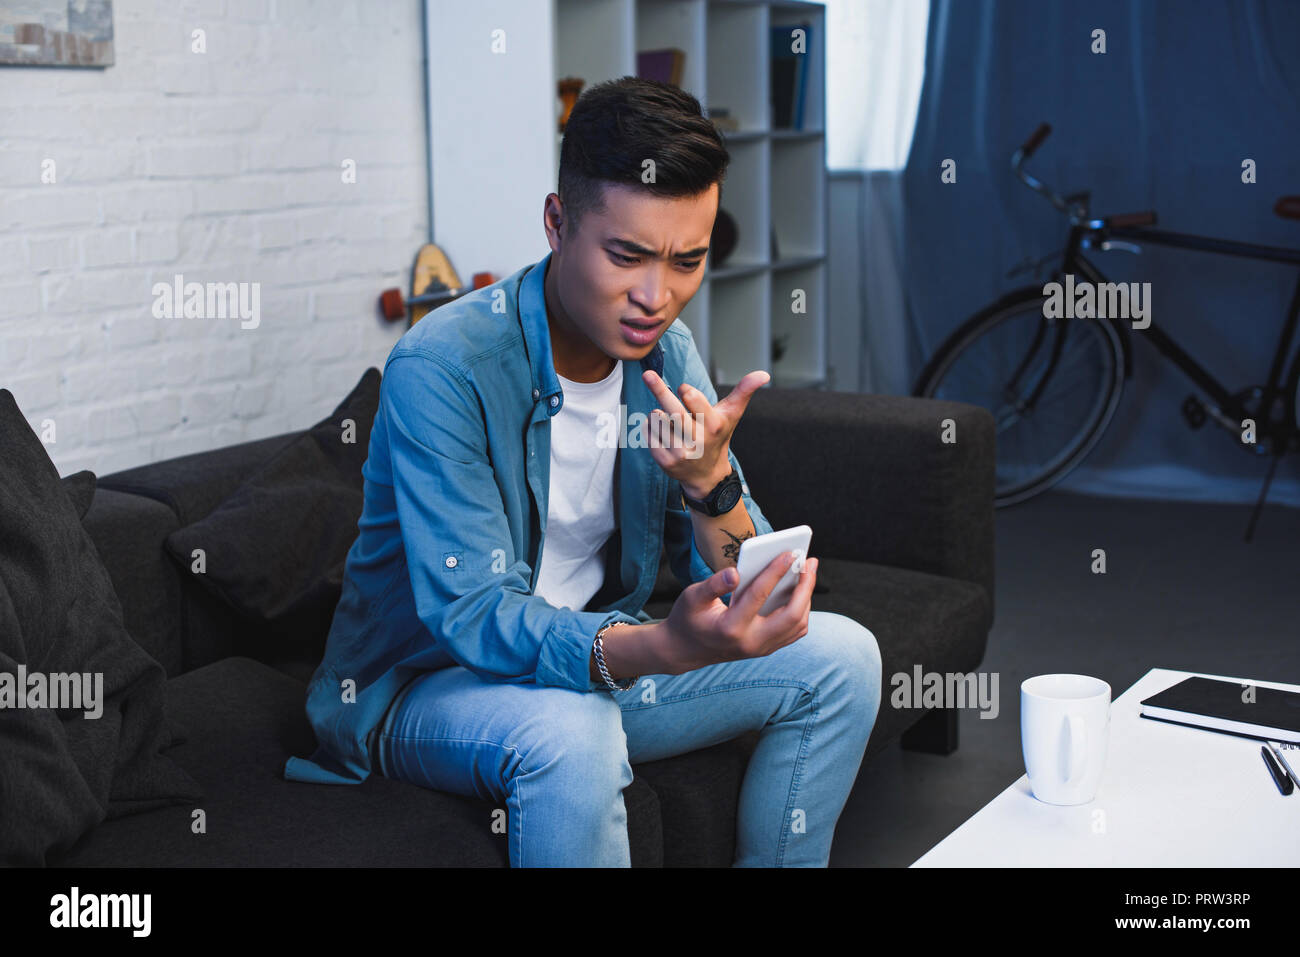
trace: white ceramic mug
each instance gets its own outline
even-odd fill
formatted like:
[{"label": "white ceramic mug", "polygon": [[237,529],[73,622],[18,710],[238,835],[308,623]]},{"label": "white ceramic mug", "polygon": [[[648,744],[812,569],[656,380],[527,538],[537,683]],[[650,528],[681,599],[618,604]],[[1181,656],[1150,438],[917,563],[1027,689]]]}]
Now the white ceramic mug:
[{"label": "white ceramic mug", "polygon": [[1046,803],[1057,805],[1075,805],[1089,802],[1095,797],[1105,763],[1109,731],[1111,688],[1104,680],[1076,674],[1049,674],[1029,678],[1021,683],[1021,723],[1022,751],[1033,795]]}]

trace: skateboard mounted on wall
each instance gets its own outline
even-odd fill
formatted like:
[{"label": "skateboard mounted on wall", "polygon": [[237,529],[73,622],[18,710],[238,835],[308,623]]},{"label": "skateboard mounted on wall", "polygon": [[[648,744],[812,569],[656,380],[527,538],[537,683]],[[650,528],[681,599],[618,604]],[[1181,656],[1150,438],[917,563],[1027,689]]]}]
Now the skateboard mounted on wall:
[{"label": "skateboard mounted on wall", "polygon": [[[446,254],[435,244],[429,243],[420,247],[413,261],[408,296],[404,299],[400,288],[390,288],[383,291],[379,298],[379,307],[384,319],[394,322],[408,316],[408,329],[431,311],[472,290],[464,286]],[[494,282],[492,274],[483,272],[474,275],[474,289]]]}]

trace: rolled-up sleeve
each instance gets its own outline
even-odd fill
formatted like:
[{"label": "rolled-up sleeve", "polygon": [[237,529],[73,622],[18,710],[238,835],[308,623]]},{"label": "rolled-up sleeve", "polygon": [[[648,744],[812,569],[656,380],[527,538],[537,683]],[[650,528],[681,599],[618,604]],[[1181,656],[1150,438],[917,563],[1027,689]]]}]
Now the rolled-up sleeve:
[{"label": "rolled-up sleeve", "polygon": [[[682,504],[680,483],[670,482],[666,505],[664,538],[670,567],[675,577],[685,586],[708,578],[715,573],[702,556],[695,542],[693,524],[690,513]],[[717,394],[692,337],[684,373],[684,381],[704,394],[712,405],[718,402]],[[742,498],[757,535],[769,533],[773,528],[749,493],[748,484],[736,455],[729,448],[728,457],[742,483]],[[721,599],[729,604],[730,592]],[[737,429],[744,429],[743,417]]]},{"label": "rolled-up sleeve", "polygon": [[488,681],[537,683],[586,691],[604,687],[590,679],[589,662],[594,633],[607,621],[640,622],[621,612],[581,612],[555,607],[529,591],[532,571],[524,556],[516,555],[501,495],[489,457],[482,408],[471,385],[454,368],[430,353],[405,353],[390,357],[382,380],[379,415],[388,436],[395,503],[417,614],[428,633],[457,663]]}]

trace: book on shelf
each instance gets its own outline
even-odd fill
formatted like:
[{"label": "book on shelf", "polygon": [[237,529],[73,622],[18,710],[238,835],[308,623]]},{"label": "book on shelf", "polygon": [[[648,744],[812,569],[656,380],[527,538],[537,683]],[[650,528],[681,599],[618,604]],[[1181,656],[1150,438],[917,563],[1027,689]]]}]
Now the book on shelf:
[{"label": "book on shelf", "polygon": [[637,52],[637,78],[656,80],[676,86],[680,86],[684,69],[685,52],[677,47],[642,51]]},{"label": "book on shelf", "polygon": [[[803,22],[770,27],[770,73],[771,125],[773,129],[804,130],[804,116],[808,78],[808,50],[811,46],[812,23]],[[796,27],[804,31],[802,52],[795,52],[793,31]]]}]

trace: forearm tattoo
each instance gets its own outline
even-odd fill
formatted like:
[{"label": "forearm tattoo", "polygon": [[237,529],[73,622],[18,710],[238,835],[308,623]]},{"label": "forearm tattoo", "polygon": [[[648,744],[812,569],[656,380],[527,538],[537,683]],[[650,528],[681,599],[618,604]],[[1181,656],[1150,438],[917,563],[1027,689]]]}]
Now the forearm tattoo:
[{"label": "forearm tattoo", "polygon": [[741,544],[745,540],[754,537],[754,532],[752,529],[745,532],[739,537],[724,529],[723,531],[732,541],[722,546],[723,557],[734,564],[737,563]]}]

